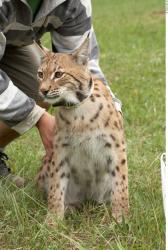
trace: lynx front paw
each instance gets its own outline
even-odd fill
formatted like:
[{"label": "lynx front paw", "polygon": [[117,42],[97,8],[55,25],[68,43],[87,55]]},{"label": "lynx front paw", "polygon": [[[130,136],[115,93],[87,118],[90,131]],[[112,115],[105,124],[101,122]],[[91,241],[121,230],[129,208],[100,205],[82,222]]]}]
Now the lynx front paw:
[{"label": "lynx front paw", "polygon": [[48,213],[45,220],[45,224],[49,227],[53,228],[57,228],[58,227],[60,222],[62,221],[64,217],[62,216],[57,216],[57,215],[52,213]]},{"label": "lynx front paw", "polygon": [[129,207],[124,207],[126,208],[120,208],[116,209],[118,208],[113,208],[112,213],[113,218],[118,222],[116,223],[121,223],[123,218],[123,217],[127,217],[129,212]]}]

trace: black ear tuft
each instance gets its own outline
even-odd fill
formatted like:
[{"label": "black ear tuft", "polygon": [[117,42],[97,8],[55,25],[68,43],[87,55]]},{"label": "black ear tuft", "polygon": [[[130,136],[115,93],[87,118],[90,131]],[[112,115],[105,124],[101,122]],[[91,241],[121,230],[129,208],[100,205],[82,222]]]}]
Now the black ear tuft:
[{"label": "black ear tuft", "polygon": [[82,65],[86,65],[89,59],[89,38],[87,37],[79,48],[75,50],[72,54],[73,57],[77,64]]},{"label": "black ear tuft", "polygon": [[54,55],[54,53],[50,51],[47,51],[46,53],[41,56],[41,61],[42,63],[46,61],[53,55]]}]

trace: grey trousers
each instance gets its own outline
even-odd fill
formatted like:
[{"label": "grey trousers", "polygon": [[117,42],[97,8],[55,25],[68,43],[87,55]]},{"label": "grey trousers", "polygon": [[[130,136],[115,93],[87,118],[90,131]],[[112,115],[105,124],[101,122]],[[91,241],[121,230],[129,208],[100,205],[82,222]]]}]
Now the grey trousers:
[{"label": "grey trousers", "polygon": [[20,47],[7,46],[5,50],[5,53],[3,57],[0,62],[0,67],[11,79],[14,84],[15,85],[27,95],[37,101],[41,100],[41,99],[38,93],[39,91],[39,85],[37,79],[37,71],[39,66],[41,62],[41,59],[43,55],[40,49],[36,44]]}]

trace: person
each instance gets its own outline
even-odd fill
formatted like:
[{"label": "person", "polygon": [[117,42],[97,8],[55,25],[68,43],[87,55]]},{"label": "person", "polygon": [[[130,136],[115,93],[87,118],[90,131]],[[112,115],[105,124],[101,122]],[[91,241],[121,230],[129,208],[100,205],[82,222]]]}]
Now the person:
[{"label": "person", "polygon": [[[24,186],[24,179],[13,174],[7,164],[8,157],[4,152],[5,147],[16,138],[23,134],[34,126],[38,128],[47,156],[49,157],[52,151],[52,140],[55,123],[54,117],[47,112],[48,104],[43,102],[38,91],[37,70],[41,62],[43,56],[42,52],[36,44],[45,32],[50,32],[53,52],[71,52],[81,45],[85,38],[89,35],[90,41],[90,49],[89,68],[92,73],[97,75],[108,87],[106,80],[99,66],[99,51],[95,34],[92,26],[91,15],[91,0],[15,0],[11,1],[7,0],[0,0],[0,175],[8,178],[18,186]],[[120,105],[119,101],[115,99],[117,108],[120,109]]]}]

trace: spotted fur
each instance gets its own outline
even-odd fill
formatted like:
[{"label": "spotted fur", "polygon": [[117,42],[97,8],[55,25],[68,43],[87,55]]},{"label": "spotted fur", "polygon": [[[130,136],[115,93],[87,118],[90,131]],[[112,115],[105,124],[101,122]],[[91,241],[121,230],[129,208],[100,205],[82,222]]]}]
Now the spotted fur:
[{"label": "spotted fur", "polygon": [[111,202],[112,206],[112,215],[119,221],[122,215],[127,215],[129,206],[128,197],[128,181],[127,158],[125,148],[125,143],[123,125],[123,119],[121,113],[117,111],[109,91],[103,83],[89,72],[87,60],[88,56],[88,41],[86,40],[82,46],[72,54],[59,54],[50,53],[45,57],[39,70],[38,76],[41,84],[40,90],[45,100],[55,106],[59,106],[55,116],[57,125],[55,130],[54,143],[54,152],[50,159],[46,159],[43,163],[43,167],[39,172],[37,178],[38,185],[47,193],[48,201],[48,208],[50,212],[56,214],[58,217],[63,218],[66,207],[80,204],[87,200],[93,200],[99,203],[107,202]]}]

